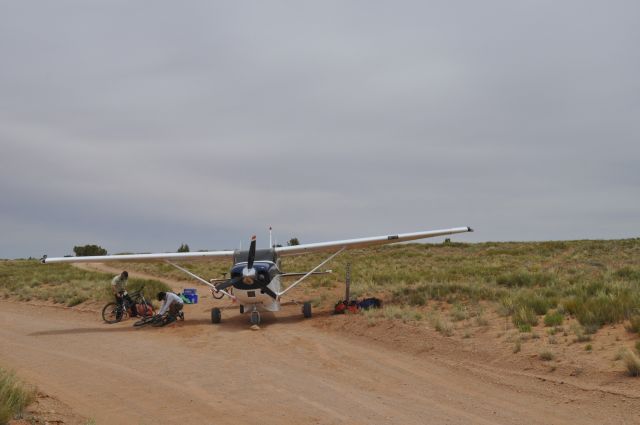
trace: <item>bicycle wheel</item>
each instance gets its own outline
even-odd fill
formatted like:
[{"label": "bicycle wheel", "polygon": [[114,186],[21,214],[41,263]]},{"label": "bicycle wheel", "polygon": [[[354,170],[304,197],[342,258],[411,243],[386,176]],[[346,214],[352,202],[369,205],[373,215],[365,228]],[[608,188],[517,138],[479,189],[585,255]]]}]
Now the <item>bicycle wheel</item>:
[{"label": "bicycle wheel", "polygon": [[128,317],[128,313],[121,308],[116,302],[110,302],[103,308],[102,313],[102,317],[105,322],[109,324],[116,323]]},{"label": "bicycle wheel", "polygon": [[153,316],[147,316],[136,322],[135,322],[133,326],[135,327],[139,327],[147,325],[153,323],[153,322],[155,319],[155,317]]}]

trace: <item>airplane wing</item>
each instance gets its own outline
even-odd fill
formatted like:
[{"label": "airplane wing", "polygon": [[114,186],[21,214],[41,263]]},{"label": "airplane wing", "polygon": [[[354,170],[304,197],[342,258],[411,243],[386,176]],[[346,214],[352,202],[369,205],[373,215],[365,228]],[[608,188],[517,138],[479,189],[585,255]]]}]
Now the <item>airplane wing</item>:
[{"label": "airplane wing", "polygon": [[471,232],[474,230],[469,227],[454,228],[428,231],[400,234],[335,241],[297,245],[282,247],[276,247],[275,250],[278,256],[285,256],[296,255],[313,252],[329,251],[333,251],[344,248],[347,249],[353,249],[408,241],[447,235],[458,233]]},{"label": "airplane wing", "polygon": [[[276,247],[275,250],[278,256],[287,256],[326,251],[332,252],[343,248],[348,249],[353,249],[408,241],[473,231],[470,227],[459,227],[455,228],[418,232],[372,237],[325,242],[283,247]],[[165,261],[199,261],[215,259],[227,259],[232,260],[234,256],[234,250],[221,251],[174,253],[125,254],[119,255],[62,257],[50,258],[44,256],[40,261],[45,264],[56,263],[103,262],[142,262]]]},{"label": "airplane wing", "polygon": [[103,256],[85,256],[65,257],[49,258],[45,255],[40,261],[46,264],[53,263],[106,262],[145,262],[162,261],[166,260],[171,261],[198,261],[214,259],[232,259],[235,251],[211,251],[207,252],[164,253],[136,254],[109,255]]}]

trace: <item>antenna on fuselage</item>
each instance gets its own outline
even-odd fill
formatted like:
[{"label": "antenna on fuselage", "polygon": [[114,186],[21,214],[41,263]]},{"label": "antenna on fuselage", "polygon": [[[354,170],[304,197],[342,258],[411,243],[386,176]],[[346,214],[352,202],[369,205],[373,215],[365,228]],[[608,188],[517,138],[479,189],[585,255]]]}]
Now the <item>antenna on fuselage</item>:
[{"label": "antenna on fuselage", "polygon": [[271,249],[273,248],[272,237],[272,226],[270,226],[269,229],[269,249]]}]

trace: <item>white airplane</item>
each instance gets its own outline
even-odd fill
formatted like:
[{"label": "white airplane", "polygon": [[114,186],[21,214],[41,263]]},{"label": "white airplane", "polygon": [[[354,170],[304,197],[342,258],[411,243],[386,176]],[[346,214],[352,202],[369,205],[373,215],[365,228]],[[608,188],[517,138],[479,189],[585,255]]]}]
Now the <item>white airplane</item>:
[{"label": "white airplane", "polygon": [[[164,262],[182,271],[210,288],[213,295],[219,299],[226,295],[239,303],[241,315],[250,310],[250,322],[256,325],[260,323],[260,311],[276,312],[280,310],[280,301],[283,296],[311,275],[331,272],[317,272],[317,270],[336,256],[346,250],[408,241],[473,231],[469,226],[446,229],[354,239],[263,249],[256,249],[256,236],[252,237],[249,250],[171,253],[132,254],[97,256],[49,258],[45,255],[40,261],[45,264],[54,263],[105,262]],[[231,269],[229,279],[213,279],[208,281],[173,262],[184,261],[191,262],[211,259],[231,259],[234,264]],[[331,252],[330,256],[307,273],[284,273],[279,269],[279,257],[303,254],[312,252]],[[294,283],[281,290],[281,277],[300,276]],[[221,323],[221,310],[215,306],[211,312],[212,323]],[[311,303],[305,302],[302,311],[305,318],[311,317]],[[226,290],[233,287],[233,292]]]}]

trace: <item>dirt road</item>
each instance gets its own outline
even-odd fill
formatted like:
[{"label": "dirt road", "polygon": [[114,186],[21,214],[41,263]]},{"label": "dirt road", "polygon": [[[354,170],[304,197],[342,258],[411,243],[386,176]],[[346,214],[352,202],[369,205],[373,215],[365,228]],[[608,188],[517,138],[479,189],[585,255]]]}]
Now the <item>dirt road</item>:
[{"label": "dirt road", "polygon": [[0,362],[16,369],[20,375],[70,406],[80,415],[95,419],[98,424],[294,424],[307,423],[330,424],[491,424],[640,423],[638,400],[621,395],[580,389],[564,384],[457,362],[455,357],[442,358],[428,350],[418,355],[406,354],[360,338],[351,338],[318,328],[316,321],[345,320],[344,316],[303,320],[296,307],[290,306],[276,318],[266,318],[261,330],[252,331],[234,309],[224,309],[224,323],[216,327],[208,322],[210,303],[186,306],[187,321],[165,328],[134,329],[131,321],[114,325],[101,324],[97,314],[50,307],[38,307],[3,301],[0,305]]}]

